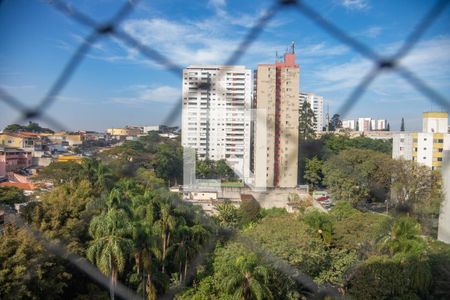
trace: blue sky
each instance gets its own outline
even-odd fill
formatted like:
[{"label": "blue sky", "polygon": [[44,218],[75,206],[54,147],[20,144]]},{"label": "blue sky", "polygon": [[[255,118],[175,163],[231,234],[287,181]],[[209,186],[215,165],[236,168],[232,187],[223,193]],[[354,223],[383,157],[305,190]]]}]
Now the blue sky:
[{"label": "blue sky", "polygon": [[[141,55],[118,40],[104,37],[94,45],[56,102],[48,109],[48,113],[71,130],[86,129],[102,130],[112,126],[159,124],[179,101],[181,90],[181,81],[179,77]],[[147,46],[154,47],[182,67],[202,63],[221,64],[227,59],[244,35],[272,1],[180,0],[155,0],[141,2],[120,26]],[[45,0],[4,0],[0,7],[0,86],[28,105],[36,105],[50,87],[75,49],[89,33],[89,29],[69,19],[54,9]],[[279,12],[238,63],[254,70],[258,63],[273,63],[276,50],[281,54],[292,41],[296,42],[297,60],[301,68],[301,90],[323,95],[332,115],[336,111],[370,67],[372,63],[324,32],[308,19],[295,11],[285,9]],[[393,53],[434,1],[346,0],[306,1],[324,16],[346,32],[382,54]],[[394,73],[385,72],[374,82],[356,106],[344,118],[364,117],[387,118],[393,131],[399,128],[401,117],[405,118],[407,130],[420,129],[422,111],[441,110]],[[450,11],[448,7],[429,29],[413,51],[401,63],[409,68],[448,99],[450,99]],[[118,0],[71,1],[72,6],[99,20],[107,21],[124,2]],[[15,121],[21,116],[0,101],[0,128]]]}]

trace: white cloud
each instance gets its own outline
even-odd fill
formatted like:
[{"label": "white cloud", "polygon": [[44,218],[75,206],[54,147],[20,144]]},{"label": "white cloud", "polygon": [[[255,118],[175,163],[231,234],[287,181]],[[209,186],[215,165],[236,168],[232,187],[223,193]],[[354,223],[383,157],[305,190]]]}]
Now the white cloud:
[{"label": "white cloud", "polygon": [[342,4],[345,8],[353,10],[363,10],[368,8],[369,6],[366,0],[341,0],[341,6]]},{"label": "white cloud", "polygon": [[180,88],[164,85],[156,87],[151,87],[143,85],[136,85],[128,88],[128,89],[132,95],[130,96],[116,97],[112,98],[112,102],[116,103],[125,104],[134,104],[151,102],[171,104],[175,103],[180,100],[181,94]]},{"label": "white cloud", "polygon": [[[447,91],[450,78],[450,36],[441,36],[420,42],[409,54],[400,61],[400,64],[408,68],[427,83],[431,87],[441,91]],[[341,63],[326,64],[322,64],[314,70],[310,76],[313,90],[322,93],[328,93],[332,94],[341,93],[346,95],[360,82],[362,78],[375,64],[365,59],[359,58],[355,58],[349,61]],[[427,100],[429,100],[425,97],[420,97],[412,86],[401,78],[394,72],[382,72],[369,88],[370,91],[379,96],[397,101],[416,101],[421,98]],[[388,45],[380,46],[384,53],[394,53],[402,43],[394,43]]]},{"label": "white cloud", "polygon": [[374,38],[379,36],[383,30],[382,27],[378,26],[372,26],[356,34],[356,36],[366,37],[370,38]]}]

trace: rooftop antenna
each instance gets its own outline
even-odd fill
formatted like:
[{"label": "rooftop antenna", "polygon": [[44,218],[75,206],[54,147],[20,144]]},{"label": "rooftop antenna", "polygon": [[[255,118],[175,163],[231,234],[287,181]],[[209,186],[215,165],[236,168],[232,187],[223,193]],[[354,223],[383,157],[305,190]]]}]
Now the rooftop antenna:
[{"label": "rooftop antenna", "polygon": [[296,42],[292,41],[291,46],[291,53],[294,54],[295,54],[295,43]]}]

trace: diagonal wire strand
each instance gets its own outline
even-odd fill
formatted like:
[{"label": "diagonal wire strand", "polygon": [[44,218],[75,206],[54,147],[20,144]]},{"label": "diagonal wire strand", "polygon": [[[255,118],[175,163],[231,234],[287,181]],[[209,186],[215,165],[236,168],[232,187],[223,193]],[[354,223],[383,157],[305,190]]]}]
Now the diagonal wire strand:
[{"label": "diagonal wire strand", "polygon": [[345,101],[339,109],[339,115],[344,116],[350,111],[355,104],[359,101],[361,97],[376,77],[380,71],[381,70],[377,67],[375,68],[374,68],[365,75],[360,82]]},{"label": "diagonal wire strand", "polygon": [[[280,2],[276,2],[268,8],[256,22],[254,26],[249,30],[237,47],[230,56],[225,62],[224,65],[232,65],[236,63],[246,52],[251,45],[256,39],[260,34],[264,28],[276,14],[279,10],[283,4]],[[180,115],[182,108],[183,99],[181,97],[181,100],[177,106],[176,104],[162,123],[167,125],[173,124],[174,120]],[[222,71],[218,76],[218,79],[224,75]]]},{"label": "diagonal wire strand", "polygon": [[425,96],[431,101],[445,109],[450,111],[450,102],[441,95],[435,90],[428,86],[425,82],[412,72],[406,68],[402,66],[398,66],[397,69],[398,74],[405,80],[411,84],[414,88]]},{"label": "diagonal wire strand", "polygon": [[296,7],[300,13],[307,17],[315,23],[326,32],[343,43],[349,46],[358,52],[362,55],[371,60],[376,61],[380,59],[380,56],[372,49],[367,46],[361,42],[351,37],[338,27],[324,18],[321,14],[316,11],[311,7],[304,3],[304,1],[296,1]]},{"label": "diagonal wire strand", "polygon": [[99,37],[98,31],[95,31],[90,34],[78,48],[72,56],[69,61],[63,69],[58,78],[42,101],[38,105],[35,110],[37,114],[39,114],[56,100],[57,95],[59,94],[66,85],[84,58],[86,53],[87,53],[95,42]]},{"label": "diagonal wire strand", "polygon": [[402,46],[394,56],[394,59],[397,60],[407,55],[410,51],[417,43],[421,38],[425,32],[435,21],[443,12],[447,7],[450,3],[450,0],[438,0],[435,4],[422,19],[416,26],[414,30],[406,38]]}]

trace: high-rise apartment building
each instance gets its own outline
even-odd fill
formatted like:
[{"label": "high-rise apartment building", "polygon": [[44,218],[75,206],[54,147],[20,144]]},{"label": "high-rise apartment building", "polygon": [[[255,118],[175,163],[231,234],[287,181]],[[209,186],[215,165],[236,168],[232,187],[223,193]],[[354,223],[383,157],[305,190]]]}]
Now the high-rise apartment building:
[{"label": "high-rise apartment building", "polygon": [[198,159],[220,160],[225,159],[233,170],[245,179],[250,176],[250,143],[251,129],[250,125],[251,95],[252,85],[251,71],[242,66],[198,65],[193,65],[183,69],[183,83],[182,138],[182,145],[196,150]]},{"label": "high-rise apartment building", "polygon": [[396,159],[401,158],[414,161],[420,164],[425,165],[433,169],[441,169],[443,158],[443,152],[450,149],[450,134],[448,134],[448,112],[423,112],[423,125],[422,132],[400,133],[393,136],[393,152],[392,156]]},{"label": "high-rise apartment building", "polygon": [[322,132],[324,124],[323,119],[323,107],[324,101],[322,96],[319,96],[313,93],[306,93],[300,92],[299,95],[299,108],[301,109],[303,104],[305,101],[310,104],[310,106],[315,116],[314,128],[316,132]]},{"label": "high-rise apartment building", "polygon": [[300,70],[295,61],[294,47],[292,46],[291,51],[285,54],[282,61],[277,61],[273,64],[258,64],[256,75],[256,97],[255,101],[257,113],[254,138],[254,161],[255,187],[295,187],[297,183],[298,157],[298,127],[299,111],[298,106]]}]

